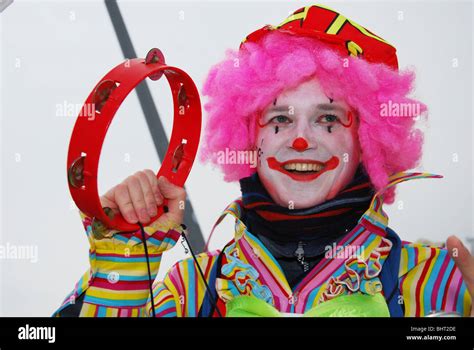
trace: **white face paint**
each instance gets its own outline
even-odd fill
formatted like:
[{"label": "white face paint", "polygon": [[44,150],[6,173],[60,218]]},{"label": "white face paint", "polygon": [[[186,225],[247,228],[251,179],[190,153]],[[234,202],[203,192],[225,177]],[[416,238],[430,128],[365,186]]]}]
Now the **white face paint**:
[{"label": "white face paint", "polygon": [[354,113],[344,101],[330,99],[330,94],[326,95],[316,79],[305,82],[293,89],[286,90],[275,99],[263,112],[258,122],[257,143],[260,155],[257,171],[263,184],[275,202],[282,206],[293,208],[307,208],[324,202],[332,198],[353,179],[361,158],[361,153],[357,133],[357,121]]}]

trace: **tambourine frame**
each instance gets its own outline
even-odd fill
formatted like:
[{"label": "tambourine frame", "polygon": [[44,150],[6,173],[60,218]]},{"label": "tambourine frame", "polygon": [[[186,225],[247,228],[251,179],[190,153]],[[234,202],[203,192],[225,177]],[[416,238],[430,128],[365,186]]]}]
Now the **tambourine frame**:
[{"label": "tambourine frame", "polygon": [[[198,91],[192,79],[183,71],[176,67],[166,65],[163,55],[159,49],[151,49],[145,58],[130,59],[116,66],[103,77],[88,96],[76,121],[70,140],[67,161],[67,175],[70,192],[78,208],[93,219],[93,230],[95,235],[100,237],[102,232],[106,232],[106,228],[111,228],[123,231],[134,231],[139,228],[138,224],[130,224],[119,214],[114,214],[110,208],[102,208],[98,191],[97,177],[101,150],[108,129],[118,109],[127,96],[137,85],[148,77],[153,80],[160,79],[163,75],[167,78],[172,92],[174,108],[173,127],[168,149],[157,174],[157,178],[164,175],[171,183],[183,187],[196,156],[200,137],[201,125],[201,105]],[[155,220],[164,213],[166,202],[158,208],[158,213],[150,222]]]}]

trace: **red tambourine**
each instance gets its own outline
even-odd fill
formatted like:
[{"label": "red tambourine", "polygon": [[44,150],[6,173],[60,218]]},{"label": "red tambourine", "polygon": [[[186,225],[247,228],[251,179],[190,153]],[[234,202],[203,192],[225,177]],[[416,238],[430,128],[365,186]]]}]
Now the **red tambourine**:
[{"label": "red tambourine", "polygon": [[[169,83],[172,91],[174,107],[173,127],[168,149],[156,177],[164,176],[171,182],[179,186],[183,186],[192,167],[197,151],[200,137],[201,125],[201,105],[198,91],[192,79],[183,71],[175,67],[166,65],[162,52],[158,49],[151,49],[145,59],[139,58],[128,60],[118,65],[103,77],[90,94],[84,104],[75,124],[70,141],[67,162],[67,173],[70,192],[79,209],[94,219],[92,225],[94,235],[99,238],[105,233],[107,228],[112,228],[122,231],[135,231],[140,227],[136,224],[130,224],[119,214],[114,214],[110,208],[102,208],[98,192],[97,177],[100,153],[107,130],[113,118],[121,104],[130,92],[142,81],[148,77],[153,80],[159,80],[164,73]],[[164,211],[165,203],[158,207],[158,213],[150,222],[156,220]]]}]

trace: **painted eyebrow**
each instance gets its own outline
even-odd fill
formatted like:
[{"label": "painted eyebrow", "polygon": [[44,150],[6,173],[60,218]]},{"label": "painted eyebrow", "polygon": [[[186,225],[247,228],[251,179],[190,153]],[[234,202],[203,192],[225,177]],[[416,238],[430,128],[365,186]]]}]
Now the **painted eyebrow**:
[{"label": "painted eyebrow", "polygon": [[332,111],[337,110],[335,111],[345,112],[345,109],[342,107],[338,105],[327,103],[323,103],[325,104],[318,104],[317,107],[318,109],[326,111]]},{"label": "painted eyebrow", "polygon": [[[318,104],[316,107],[317,109],[325,111],[336,111],[345,112],[344,108],[338,105],[328,103],[324,103],[322,104]],[[288,112],[290,107],[288,106],[273,106],[267,110],[267,113],[276,112]]]},{"label": "painted eyebrow", "polygon": [[288,112],[290,107],[288,106],[273,106],[267,110],[267,114],[269,112]]}]

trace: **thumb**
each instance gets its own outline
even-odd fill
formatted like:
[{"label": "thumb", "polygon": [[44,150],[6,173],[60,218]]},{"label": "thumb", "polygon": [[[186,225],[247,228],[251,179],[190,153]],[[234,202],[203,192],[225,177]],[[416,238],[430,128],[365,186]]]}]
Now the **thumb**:
[{"label": "thumb", "polygon": [[186,193],[184,188],[178,186],[173,184],[164,176],[160,176],[158,180],[158,186],[160,191],[164,198],[168,200],[167,207],[168,205],[168,212],[162,215],[163,220],[170,220],[174,223],[179,225],[182,223],[184,215]]},{"label": "thumb", "polygon": [[100,197],[100,201],[102,208],[108,207],[109,208],[115,213],[119,213],[118,205],[116,203],[114,199],[115,195],[114,190],[116,189],[114,188],[113,188]]}]

